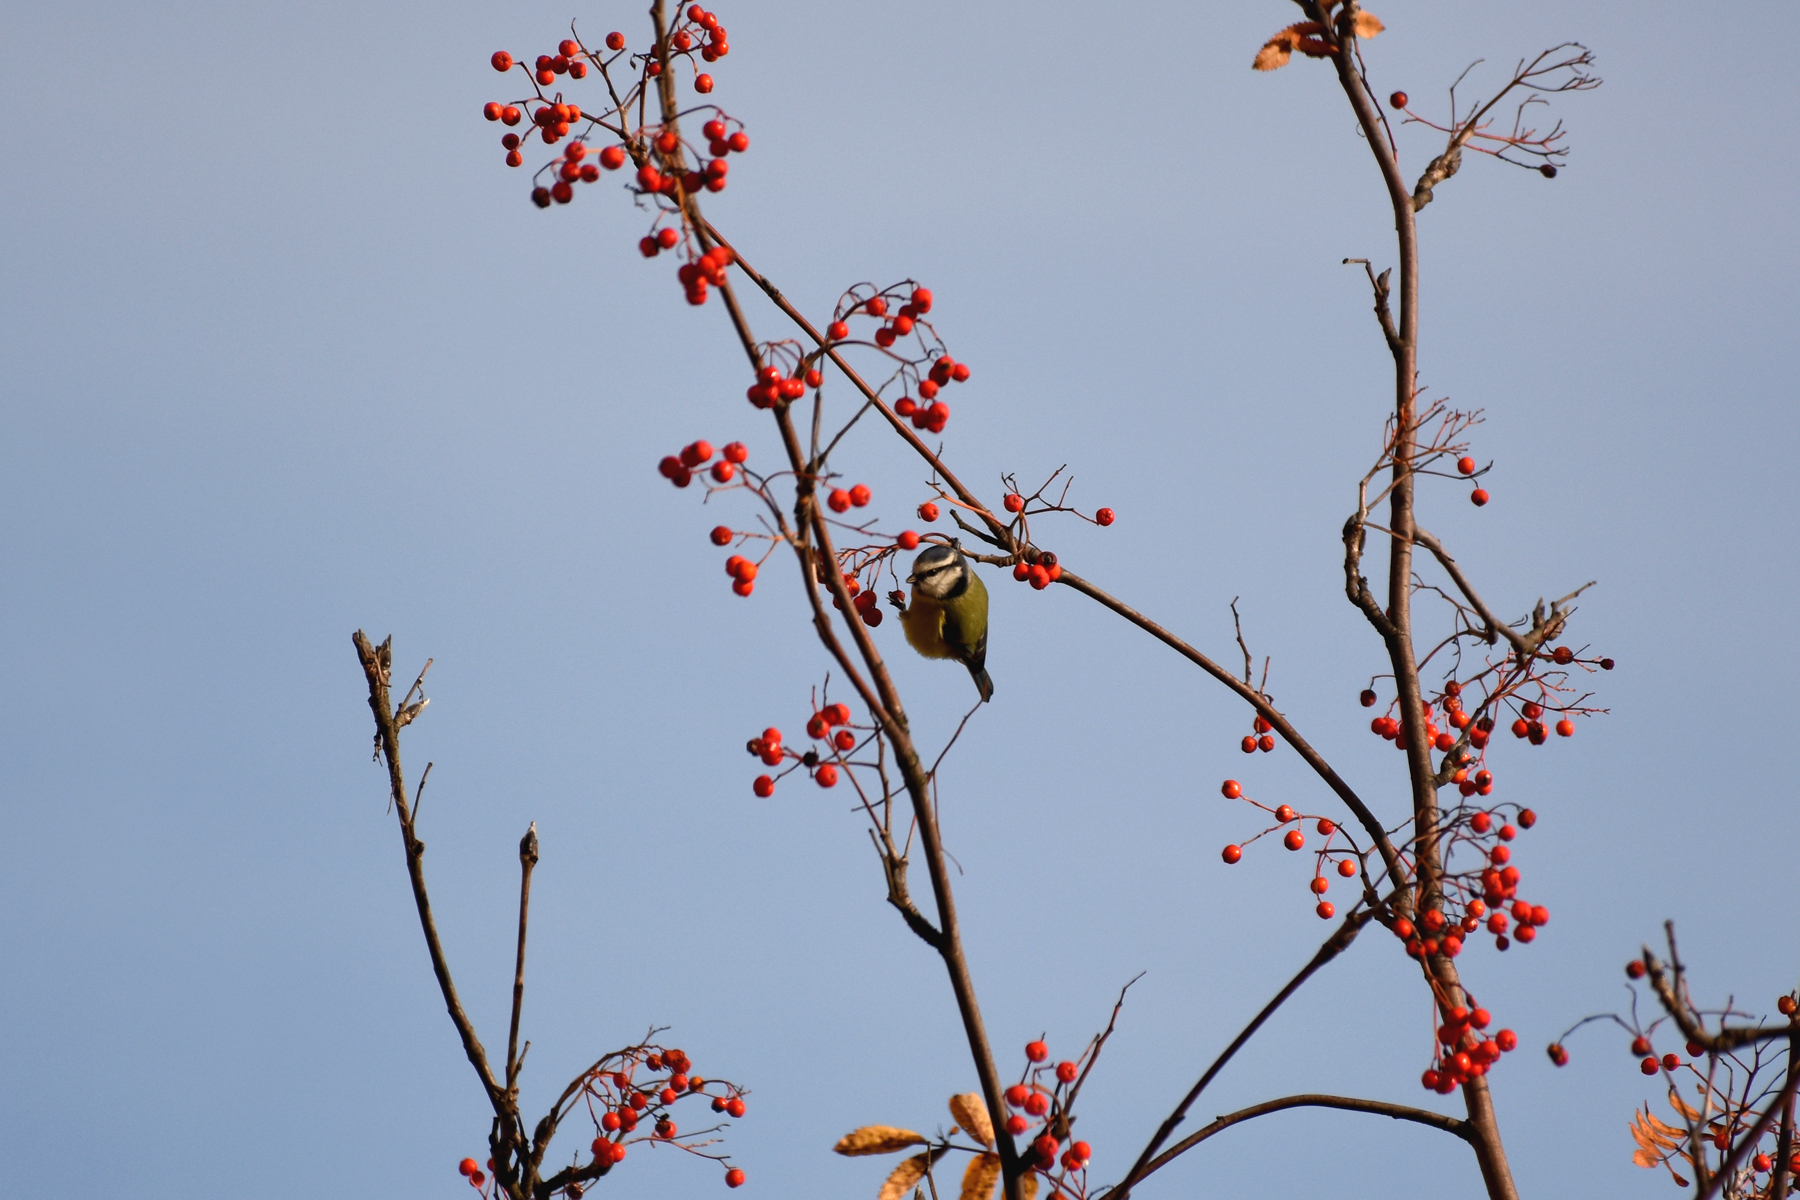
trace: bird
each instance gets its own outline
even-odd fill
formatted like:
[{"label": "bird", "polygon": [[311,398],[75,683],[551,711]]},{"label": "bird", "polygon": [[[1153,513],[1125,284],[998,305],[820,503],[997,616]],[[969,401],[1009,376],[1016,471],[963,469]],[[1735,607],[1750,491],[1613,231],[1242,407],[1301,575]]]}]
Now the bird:
[{"label": "bird", "polygon": [[985,668],[988,627],[988,592],[954,538],[949,543],[930,546],[917,556],[907,581],[913,585],[910,604],[899,613],[908,643],[924,657],[957,659],[969,670],[984,703],[992,699],[993,683]]}]

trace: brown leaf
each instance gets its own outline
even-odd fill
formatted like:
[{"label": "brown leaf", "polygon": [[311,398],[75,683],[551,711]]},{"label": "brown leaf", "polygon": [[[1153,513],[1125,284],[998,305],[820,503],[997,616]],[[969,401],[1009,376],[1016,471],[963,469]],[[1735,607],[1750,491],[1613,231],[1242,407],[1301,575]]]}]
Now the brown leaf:
[{"label": "brown leaf", "polygon": [[965,1173],[959,1200],[990,1200],[1001,1177],[1001,1161],[998,1155],[989,1153],[977,1156],[971,1161]]},{"label": "brown leaf", "polygon": [[1702,1114],[1687,1105],[1681,1098],[1676,1088],[1671,1086],[1669,1093],[1669,1101],[1672,1107],[1688,1121],[1693,1122],[1701,1119]]},{"label": "brown leaf", "polygon": [[899,1128],[881,1125],[871,1125],[856,1129],[839,1140],[833,1149],[836,1153],[848,1156],[856,1156],[891,1153],[901,1150],[909,1146],[926,1144],[927,1139],[917,1133]]},{"label": "brown leaf", "polygon": [[1025,1174],[1021,1182],[1024,1200],[1034,1200],[1038,1190],[1038,1174],[1034,1170]]},{"label": "brown leaf", "polygon": [[1682,1136],[1649,1114],[1647,1105],[1644,1112],[1635,1112],[1629,1128],[1635,1142],[1646,1151],[1659,1152],[1672,1149],[1680,1143]]},{"label": "brown leaf", "polygon": [[1689,1181],[1677,1173],[1672,1168],[1669,1168],[1672,1178],[1678,1187],[1685,1188],[1689,1185]]},{"label": "brown leaf", "polygon": [[1363,39],[1372,38],[1384,30],[1384,26],[1380,20],[1371,13],[1366,11],[1359,11],[1354,18],[1353,25],[1354,32],[1357,37]]},{"label": "brown leaf", "polygon": [[1260,71],[1274,70],[1287,64],[1293,50],[1312,40],[1304,35],[1323,33],[1323,27],[1315,22],[1300,22],[1281,30],[1266,43],[1253,61],[1253,68]]},{"label": "brown leaf", "polygon": [[1274,39],[1263,46],[1254,59],[1252,65],[1255,71],[1271,71],[1286,65],[1291,57],[1291,50]]},{"label": "brown leaf", "polygon": [[940,1149],[905,1159],[891,1174],[880,1191],[878,1200],[903,1200],[909,1190],[913,1189],[924,1176],[929,1165],[947,1151]]},{"label": "brown leaf", "polygon": [[949,1109],[958,1126],[983,1145],[992,1150],[995,1144],[993,1128],[984,1101],[977,1092],[952,1096],[949,1100]]},{"label": "brown leaf", "polygon": [[1644,1149],[1640,1149],[1634,1152],[1632,1161],[1638,1166],[1646,1168],[1653,1168],[1661,1164],[1661,1157]]}]

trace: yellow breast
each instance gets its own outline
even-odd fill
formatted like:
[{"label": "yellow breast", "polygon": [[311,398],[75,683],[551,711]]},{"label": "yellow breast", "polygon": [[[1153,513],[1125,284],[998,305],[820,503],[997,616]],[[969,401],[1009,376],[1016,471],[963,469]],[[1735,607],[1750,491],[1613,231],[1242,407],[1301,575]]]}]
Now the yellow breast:
[{"label": "yellow breast", "polygon": [[915,587],[912,593],[910,605],[900,617],[908,643],[922,656],[936,658],[949,658],[955,655],[943,638],[944,610],[938,602],[921,595]]}]

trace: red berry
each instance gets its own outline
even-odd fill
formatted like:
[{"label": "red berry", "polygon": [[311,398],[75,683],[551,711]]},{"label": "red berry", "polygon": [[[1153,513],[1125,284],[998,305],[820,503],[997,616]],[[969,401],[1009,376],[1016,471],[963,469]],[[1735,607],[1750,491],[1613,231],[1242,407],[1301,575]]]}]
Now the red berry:
[{"label": "red berry", "polygon": [[870,503],[872,496],[871,490],[865,484],[857,484],[851,488],[849,494],[852,505],[858,507],[863,507]]},{"label": "red berry", "polygon": [[1485,506],[1489,500],[1489,494],[1485,489],[1477,488],[1471,494],[1470,498],[1472,503],[1477,506]]},{"label": "red berry", "polygon": [[745,1174],[740,1168],[732,1168],[725,1173],[725,1182],[728,1187],[732,1188],[736,1188],[742,1185],[745,1180]]},{"label": "red berry", "polygon": [[1778,999],[1776,1005],[1778,1011],[1783,1015],[1791,1017],[1795,1015],[1797,1010],[1797,1005],[1795,997],[1791,995],[1785,995]]},{"label": "red berry", "polygon": [[1339,861],[1337,869],[1340,876],[1347,878],[1355,876],[1358,872],[1357,860],[1347,858]]},{"label": "red berry", "polygon": [[1417,931],[1412,922],[1403,917],[1396,920],[1392,928],[1397,937],[1403,940],[1411,939]]},{"label": "red berry", "polygon": [[509,71],[515,63],[510,53],[503,51],[497,51],[491,57],[490,61],[495,70],[502,72]]},{"label": "red berry", "polygon": [[1024,1133],[1029,1127],[1029,1122],[1023,1115],[1013,1114],[1006,1121],[1005,1126],[1009,1134],[1016,1137]]},{"label": "red berry", "polygon": [[1567,1064],[1568,1056],[1566,1049],[1558,1043],[1551,1043],[1547,1048],[1548,1055],[1556,1066],[1560,1067]]},{"label": "red berry", "polygon": [[1313,893],[1322,895],[1328,890],[1329,886],[1328,880],[1322,876],[1317,876],[1310,885]]},{"label": "red berry", "polygon": [[747,597],[751,595],[754,589],[754,583],[748,579],[740,579],[732,584],[732,591],[736,594],[742,597]]},{"label": "red berry", "polygon": [[733,133],[728,140],[729,149],[734,152],[743,152],[748,149],[749,141],[747,133],[740,131]]},{"label": "red berry", "polygon": [[1316,823],[1316,828],[1321,835],[1330,836],[1337,828],[1334,822],[1327,818],[1320,818]]},{"label": "red berry", "polygon": [[1029,1061],[1036,1063],[1044,1061],[1048,1055],[1047,1045],[1041,1041],[1034,1041],[1027,1044],[1025,1048],[1025,1054]]},{"label": "red berry", "polygon": [[827,505],[835,512],[841,513],[848,510],[852,503],[850,493],[842,489],[835,489],[827,496]]},{"label": "red berry", "polygon": [[1065,1083],[1073,1082],[1077,1078],[1079,1071],[1076,1063],[1065,1061],[1058,1064],[1055,1070],[1055,1074],[1058,1080]]},{"label": "red berry", "polygon": [[1395,109],[1403,109],[1407,106],[1408,100],[1407,94],[1403,91],[1397,91],[1392,93],[1389,99],[1390,105]]},{"label": "red berry", "polygon": [[1457,463],[1457,468],[1460,473],[1465,476],[1472,475],[1475,471],[1477,464],[1473,458],[1465,456],[1459,459]]},{"label": "red berry", "polygon": [[709,535],[713,544],[719,546],[727,545],[733,538],[732,530],[727,526],[722,525],[714,528]]},{"label": "red berry", "polygon": [[1316,907],[1315,911],[1321,919],[1329,919],[1334,916],[1335,912],[1334,905],[1328,901],[1321,901]]},{"label": "red berry", "polygon": [[1005,1089],[1004,1097],[1008,1105],[1016,1108],[1023,1105],[1029,1093],[1027,1088],[1021,1084],[1014,1084]]},{"label": "red berry", "polygon": [[1635,1056],[1644,1056],[1652,1053],[1652,1044],[1647,1037],[1640,1035],[1633,1040],[1630,1045],[1630,1053]]},{"label": "red berry", "polygon": [[1365,689],[1360,693],[1359,700],[1363,707],[1371,707],[1377,702],[1377,693],[1372,689]]},{"label": "red berry", "polygon": [[1241,860],[1242,854],[1242,850],[1240,846],[1233,844],[1225,847],[1221,856],[1223,860],[1226,864],[1234,864]]},{"label": "red berry", "polygon": [[1275,745],[1274,739],[1268,735],[1263,735],[1257,742],[1257,748],[1264,752],[1272,752]]},{"label": "red berry", "polygon": [[913,531],[904,531],[896,538],[896,543],[901,549],[909,551],[916,549],[920,542],[919,535]]},{"label": "red berry", "polygon": [[1008,493],[1003,500],[1003,505],[1008,512],[1017,513],[1025,506],[1025,499],[1017,493]]},{"label": "red berry", "polygon": [[714,480],[721,484],[727,483],[733,478],[736,468],[729,462],[722,461],[714,464],[711,470],[711,475]]},{"label": "red berry", "polygon": [[1242,739],[1241,746],[1242,751],[1247,754],[1255,752],[1257,747],[1257,739],[1252,735],[1247,735]]},{"label": "red berry", "polygon": [[926,522],[935,522],[940,514],[938,505],[932,502],[925,502],[920,505],[917,511],[920,518]]},{"label": "red berry", "polygon": [[1298,851],[1304,846],[1305,836],[1299,829],[1288,831],[1283,840],[1284,845],[1291,851]]},{"label": "red berry", "polygon": [[1024,1108],[1027,1113],[1033,1116],[1042,1116],[1048,1111],[1049,1103],[1048,1098],[1041,1093],[1035,1092],[1027,1098]]},{"label": "red berry", "polygon": [[1242,788],[1239,782],[1235,780],[1225,780],[1221,786],[1221,794],[1228,799],[1236,799],[1242,797]]},{"label": "red berry", "polygon": [[608,34],[605,39],[605,44],[609,50],[617,51],[623,49],[626,43],[625,37],[622,33],[614,31]]},{"label": "red berry", "polygon": [[766,798],[771,797],[775,789],[775,781],[769,776],[763,775],[756,778],[753,784],[753,791],[756,796]]},{"label": "red berry", "polygon": [[714,81],[711,75],[702,73],[696,77],[694,84],[695,91],[702,94],[710,93],[714,87]]},{"label": "red berry", "polygon": [[1555,729],[1558,735],[1564,737],[1571,737],[1575,731],[1574,723],[1569,718],[1563,718],[1557,722]]},{"label": "red berry", "polygon": [[1275,811],[1274,815],[1278,822],[1285,824],[1294,820],[1297,814],[1291,806],[1284,804],[1277,807]]},{"label": "red berry", "polygon": [[478,1169],[479,1165],[473,1158],[466,1157],[459,1163],[458,1167],[459,1173],[465,1176],[470,1176]]},{"label": "red berry", "polygon": [[1640,1069],[1643,1074],[1648,1076],[1657,1074],[1659,1070],[1659,1064],[1657,1059],[1652,1056],[1645,1056],[1640,1063]]}]

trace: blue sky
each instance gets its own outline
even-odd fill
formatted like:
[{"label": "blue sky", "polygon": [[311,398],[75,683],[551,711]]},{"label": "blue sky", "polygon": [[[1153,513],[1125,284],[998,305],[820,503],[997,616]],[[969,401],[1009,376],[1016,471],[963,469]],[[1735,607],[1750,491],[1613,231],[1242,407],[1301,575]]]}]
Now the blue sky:
[{"label": "blue sky", "polygon": [[[490,1047],[503,1040],[518,835],[540,825],[525,1101],[539,1110],[581,1064],[664,1023],[701,1069],[755,1089],[731,1145],[761,1194],[875,1194],[880,1168],[826,1152],[855,1124],[947,1125],[944,1097],[974,1086],[941,970],[884,904],[877,863],[841,798],[794,785],[755,801],[743,740],[771,722],[796,732],[825,665],[784,572],[732,597],[704,531],[749,513],[660,483],[655,460],[699,436],[774,454],[718,303],[690,310],[666,260],[637,256],[643,218],[607,184],[550,213],[531,208],[479,108],[501,94],[487,55],[548,50],[571,19],[645,40],[639,6],[74,3],[6,11],[0,190],[0,562],[0,1148],[45,1193],[460,1194],[453,1164],[485,1136],[484,1106],[438,1001],[410,907],[349,633],[394,634],[401,671],[434,657],[429,715],[407,734],[410,763],[436,762],[421,829],[448,953]],[[1479,80],[1566,38],[1592,46],[1605,87],[1561,104],[1574,152],[1557,180],[1472,160],[1423,214],[1423,385],[1488,416],[1474,437],[1495,500],[1477,511],[1454,484],[1428,490],[1421,514],[1509,616],[1593,578],[1571,637],[1619,660],[1574,740],[1496,755],[1497,793],[1543,815],[1518,848],[1529,892],[1555,915],[1535,946],[1466,958],[1470,984],[1525,1044],[1493,1077],[1513,1167],[1527,1194],[1667,1194],[1666,1180],[1632,1166],[1624,1121],[1648,1091],[1618,1038],[1588,1035],[1560,1073],[1537,1050],[1576,1017],[1625,1003],[1619,963],[1675,918],[1704,998],[1763,1010],[1795,981],[1794,796],[1780,696],[1793,674],[1795,225],[1795,70],[1770,44],[1775,6],[1395,5],[1367,55],[1375,83],[1428,104],[1474,58]],[[1118,525],[1054,530],[1069,566],[1225,658],[1234,596],[1279,703],[1385,813],[1404,809],[1402,776],[1355,702],[1381,651],[1343,596],[1337,534],[1377,446],[1388,382],[1363,280],[1341,258],[1393,258],[1380,184],[1325,67],[1253,75],[1248,60],[1292,8],[791,4],[718,10],[732,36],[715,95],[752,134],[711,217],[810,314],[857,280],[923,279],[952,352],[976,373],[956,391],[946,453],[984,491],[1069,464],[1081,507],[1114,506]],[[1112,1179],[1210,1057],[1318,944],[1303,867],[1267,852],[1227,870],[1217,848],[1254,830],[1216,791],[1226,775],[1303,809],[1331,811],[1292,754],[1239,755],[1248,715],[1218,687],[1075,594],[996,585],[989,667],[998,688],[945,769],[944,814],[974,971],[1004,1061],[1041,1032],[1061,1054],[1098,1029],[1120,984],[1146,971],[1085,1097],[1097,1177]],[[1395,945],[1371,936],[1303,993],[1217,1084],[1206,1113],[1302,1090],[1422,1102],[1428,1013]],[[1360,1116],[1295,1113],[1233,1129],[1140,1193],[1385,1195],[1396,1163],[1448,1198],[1479,1194],[1472,1159],[1442,1135]],[[908,656],[892,623],[881,635],[924,742],[942,742],[969,697],[961,670]],[[866,430],[840,456],[896,530],[925,493],[918,465]],[[605,1184],[624,1196],[717,1195],[710,1167],[642,1154]],[[1436,151],[1410,130],[1401,151],[1415,171]]]}]

